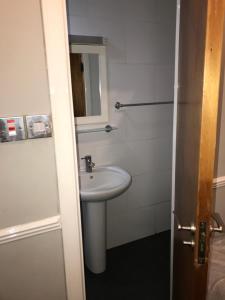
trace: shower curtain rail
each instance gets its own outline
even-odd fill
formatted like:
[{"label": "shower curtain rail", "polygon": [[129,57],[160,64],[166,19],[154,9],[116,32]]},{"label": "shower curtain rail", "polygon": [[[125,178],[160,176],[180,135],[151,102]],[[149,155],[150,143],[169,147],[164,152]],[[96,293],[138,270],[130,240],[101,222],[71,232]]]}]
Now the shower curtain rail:
[{"label": "shower curtain rail", "polygon": [[123,104],[119,102],[116,102],[115,104],[115,108],[118,110],[123,107],[139,106],[155,105],[168,104],[172,104],[175,102],[171,101],[164,101],[162,102],[153,102],[137,103],[127,104]]}]

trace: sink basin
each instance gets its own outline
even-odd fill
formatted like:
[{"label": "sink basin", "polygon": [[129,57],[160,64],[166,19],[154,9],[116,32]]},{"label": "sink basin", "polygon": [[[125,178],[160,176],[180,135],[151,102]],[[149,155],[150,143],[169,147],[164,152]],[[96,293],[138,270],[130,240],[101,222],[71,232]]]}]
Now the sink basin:
[{"label": "sink basin", "polygon": [[129,173],[122,169],[116,166],[107,166],[105,167],[100,167],[94,168],[92,173],[88,173],[84,171],[80,171],[80,196],[82,201],[91,201],[95,202],[108,200],[118,196],[124,192],[131,184],[131,177]]},{"label": "sink basin", "polygon": [[94,273],[97,274],[104,272],[106,268],[106,201],[122,194],[131,184],[131,176],[124,170],[116,166],[106,166],[94,168],[92,173],[88,173],[84,171],[80,171],[80,193],[82,212],[84,245],[85,263],[89,270]]}]

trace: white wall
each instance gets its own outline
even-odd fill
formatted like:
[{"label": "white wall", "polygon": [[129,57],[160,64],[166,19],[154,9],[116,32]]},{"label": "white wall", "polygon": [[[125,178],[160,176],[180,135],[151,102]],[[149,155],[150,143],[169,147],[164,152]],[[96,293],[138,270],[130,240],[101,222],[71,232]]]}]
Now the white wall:
[{"label": "white wall", "polygon": [[[33,114],[51,114],[44,43],[40,0],[29,0],[13,1],[1,0],[0,5],[0,34],[1,38],[0,57],[0,116],[17,116]],[[0,229],[7,227],[35,221],[59,214],[57,179],[54,150],[54,138],[31,140],[0,144],[0,164],[1,168],[0,185]],[[26,299],[33,300],[66,300],[65,278],[61,232],[58,231],[0,245],[0,300],[22,300]]]},{"label": "white wall", "polygon": [[0,300],[23,300],[27,299],[32,300],[67,300],[66,294],[63,253],[61,233],[54,231],[51,232],[10,243],[4,244],[0,246],[0,262],[1,266],[0,273],[1,280],[0,285]]},{"label": "white wall", "polygon": [[171,181],[172,105],[166,105],[151,107],[135,107],[123,109],[119,112],[114,109],[115,102],[128,103],[156,101],[166,101],[173,100],[174,51],[176,0],[171,0],[69,0],[69,16],[70,34],[103,36],[107,38],[109,95],[110,123],[120,129],[109,134],[101,133],[80,134],[78,138],[79,144],[78,148],[80,157],[86,154],[91,154],[96,165],[105,164],[111,164],[120,166],[132,173],[133,181],[131,188],[121,196],[107,203],[107,214],[108,248],[141,238],[170,228],[170,197]]},{"label": "white wall", "polygon": [[[23,0],[15,4],[11,4],[7,1],[1,1],[0,12],[1,12],[0,23],[0,32],[2,39],[0,50],[0,63],[1,67],[0,76],[0,81],[1,85],[0,92],[0,116],[17,116],[42,113],[47,114],[51,113],[47,76],[40,4],[38,0]],[[0,228],[33,221],[52,216],[58,214],[58,197],[56,171],[54,152],[54,143],[52,138],[47,139],[27,140],[13,143],[6,143],[0,144],[0,149],[1,153],[0,158],[1,171],[4,176],[0,176],[0,187],[2,199],[0,213]],[[33,26],[28,30],[30,24]]]}]

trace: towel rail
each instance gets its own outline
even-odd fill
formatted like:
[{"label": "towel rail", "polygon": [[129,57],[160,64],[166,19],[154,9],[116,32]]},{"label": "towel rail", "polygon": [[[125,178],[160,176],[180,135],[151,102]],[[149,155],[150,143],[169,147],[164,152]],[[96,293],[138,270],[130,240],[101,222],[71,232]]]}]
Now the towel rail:
[{"label": "towel rail", "polygon": [[75,131],[79,134],[88,133],[95,132],[99,132],[106,131],[104,132],[108,133],[114,130],[116,130],[119,128],[110,125],[106,125],[105,127],[96,128],[86,129],[78,129]]},{"label": "towel rail", "polygon": [[160,101],[162,102],[149,102],[139,103],[123,104],[119,102],[116,102],[115,104],[115,108],[118,110],[123,107],[139,106],[155,105],[168,104],[173,104],[173,101],[162,101],[164,102]]}]

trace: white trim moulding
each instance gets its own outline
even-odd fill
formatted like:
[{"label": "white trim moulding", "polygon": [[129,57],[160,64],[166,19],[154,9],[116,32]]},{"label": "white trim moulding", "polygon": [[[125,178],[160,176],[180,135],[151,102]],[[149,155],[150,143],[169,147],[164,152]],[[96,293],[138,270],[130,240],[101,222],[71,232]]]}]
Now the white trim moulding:
[{"label": "white trim moulding", "polygon": [[0,230],[0,244],[3,244],[11,242],[30,237],[34,236],[61,229],[60,217],[61,216],[57,215],[52,217],[32,222],[14,226],[5,228]]},{"label": "white trim moulding", "polygon": [[84,271],[83,250],[80,205],[78,164],[77,159],[75,127],[74,121],[72,95],[69,55],[69,49],[67,23],[66,0],[41,0],[45,48],[51,107],[54,136],[55,153],[57,173],[59,203],[59,207],[62,227],[62,233],[65,275],[66,279],[67,300],[85,300],[85,286]]},{"label": "white trim moulding", "polygon": [[219,188],[225,186],[225,176],[221,176],[223,177],[214,178],[213,183],[213,187],[214,189]]}]

